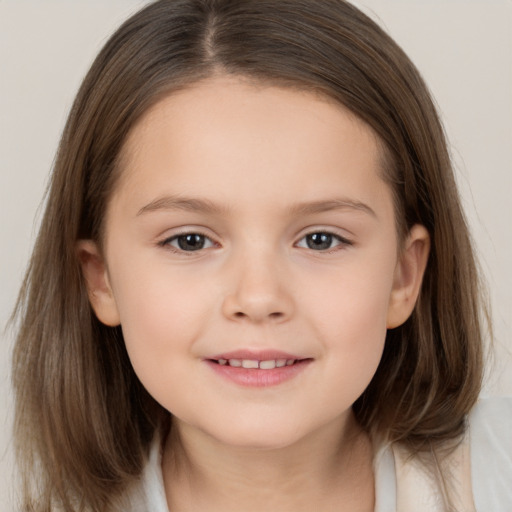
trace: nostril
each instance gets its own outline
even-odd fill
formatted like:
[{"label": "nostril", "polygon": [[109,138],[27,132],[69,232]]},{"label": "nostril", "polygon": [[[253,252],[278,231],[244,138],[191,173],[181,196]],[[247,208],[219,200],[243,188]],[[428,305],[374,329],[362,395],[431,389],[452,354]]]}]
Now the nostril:
[{"label": "nostril", "polygon": [[[284,315],[284,313],[280,312],[273,312],[268,314],[267,318],[269,318],[275,320],[281,319]],[[238,311],[234,313],[234,317],[238,319],[243,319],[247,317],[251,317],[252,316],[247,314],[241,311]],[[262,315],[262,319],[264,316],[266,315]]]},{"label": "nostril", "polygon": [[[273,319],[279,319],[283,317],[285,313],[279,312],[273,312],[268,314],[268,318]],[[241,319],[250,316],[252,316],[240,311],[234,313],[234,317]]]}]

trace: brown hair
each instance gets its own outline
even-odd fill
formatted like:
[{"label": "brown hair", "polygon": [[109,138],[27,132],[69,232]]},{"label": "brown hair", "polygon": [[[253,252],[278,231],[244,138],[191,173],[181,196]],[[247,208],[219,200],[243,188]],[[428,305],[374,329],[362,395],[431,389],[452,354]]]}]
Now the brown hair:
[{"label": "brown hair", "polygon": [[124,140],[142,114],[163,96],[219,72],[320,93],[344,104],[378,133],[386,153],[386,177],[394,191],[399,231],[403,235],[415,222],[424,225],[430,232],[432,247],[421,293],[413,314],[405,324],[388,332],[382,361],[370,385],[353,407],[360,424],[369,432],[387,441],[404,443],[418,452],[456,438],[463,432],[466,415],[476,401],[482,379],[482,303],[475,262],[452,171],[443,130],[426,87],[415,67],[393,40],[369,18],[344,0],[161,0],[151,4],[125,22],[100,52],[79,90],[61,140],[47,197],[46,210],[18,303],[19,332],[13,358],[13,378],[16,400],[15,427],[18,455],[24,485],[22,509],[47,512],[58,505],[65,510],[107,511],[113,499],[142,470],[153,435],[169,414],[149,396],[133,372],[125,350],[121,330],[103,325],[93,315],[75,251],[77,239],[101,240],[103,215],[118,174],[118,160]]}]

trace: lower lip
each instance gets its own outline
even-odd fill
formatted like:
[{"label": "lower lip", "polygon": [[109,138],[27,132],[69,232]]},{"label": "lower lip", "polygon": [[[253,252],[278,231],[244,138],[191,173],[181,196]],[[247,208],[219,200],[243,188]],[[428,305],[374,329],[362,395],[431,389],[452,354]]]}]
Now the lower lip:
[{"label": "lower lip", "polygon": [[221,365],[209,360],[205,361],[210,367],[214,371],[221,376],[241,386],[252,387],[266,387],[275,386],[292,379],[306,369],[306,367],[313,361],[310,359],[305,359],[292,365],[271,369],[264,370],[260,369],[248,369],[240,367],[232,367],[228,365]]}]

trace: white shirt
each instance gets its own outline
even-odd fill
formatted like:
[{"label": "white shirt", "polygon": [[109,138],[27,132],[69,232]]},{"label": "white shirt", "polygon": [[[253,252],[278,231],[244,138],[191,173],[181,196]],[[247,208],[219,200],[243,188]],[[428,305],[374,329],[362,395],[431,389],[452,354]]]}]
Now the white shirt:
[{"label": "white shirt", "polygon": [[[467,479],[471,487],[474,506],[456,510],[461,512],[512,512],[512,397],[496,397],[480,400],[469,416],[469,426],[467,436],[467,452],[470,457],[470,476],[468,471]],[[374,512],[444,512],[442,501],[431,480],[412,463],[404,462],[405,458],[400,456],[400,451],[391,447],[384,447],[376,454],[375,463],[376,506]],[[151,451],[150,458],[139,483],[130,493],[130,507],[124,512],[169,512],[166,501],[161,466],[161,456],[159,443],[155,443]]]}]

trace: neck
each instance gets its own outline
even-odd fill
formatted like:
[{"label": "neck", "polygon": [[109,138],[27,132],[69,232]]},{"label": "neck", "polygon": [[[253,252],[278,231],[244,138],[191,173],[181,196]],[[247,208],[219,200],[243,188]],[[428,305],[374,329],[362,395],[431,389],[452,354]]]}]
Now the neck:
[{"label": "neck", "polygon": [[166,442],[162,467],[169,508],[170,512],[194,512],[238,511],[297,512],[316,510],[329,511],[373,511],[374,493],[371,444],[368,437],[359,427],[351,413],[333,424],[312,433],[306,438],[286,447],[269,449],[231,446],[221,443],[202,432],[182,423],[175,421]]}]

